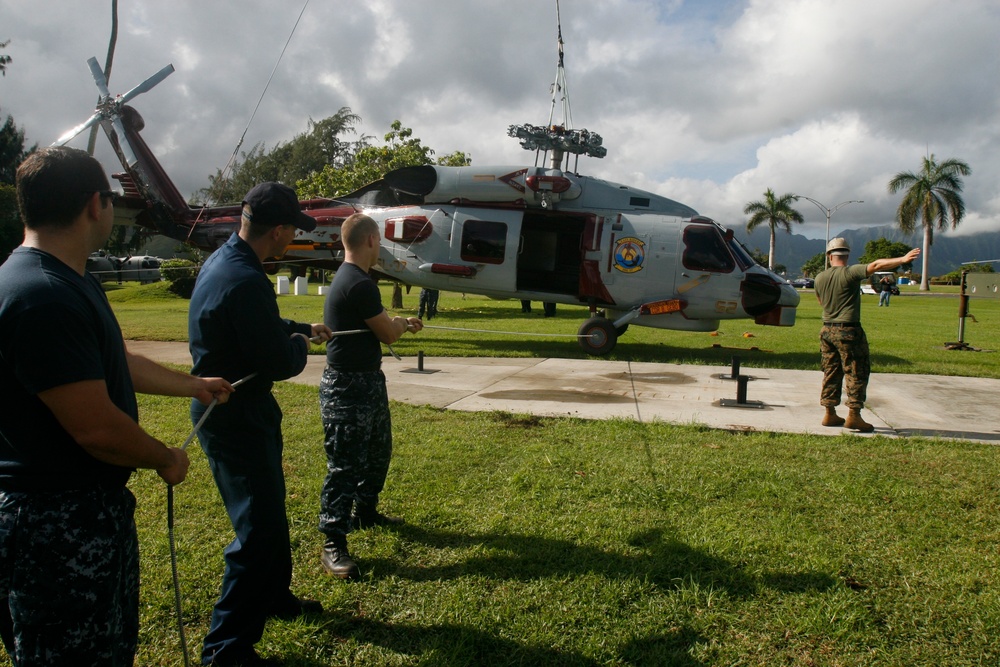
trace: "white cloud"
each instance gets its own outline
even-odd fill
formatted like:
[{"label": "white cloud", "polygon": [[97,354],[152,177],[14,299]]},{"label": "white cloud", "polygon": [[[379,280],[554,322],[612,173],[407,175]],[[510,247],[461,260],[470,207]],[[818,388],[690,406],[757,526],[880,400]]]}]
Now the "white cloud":
[{"label": "white cloud", "polygon": [[[917,169],[924,153],[964,159],[974,168],[964,187],[968,216],[959,233],[1000,227],[1000,52],[993,43],[1000,32],[1000,7],[992,0],[941,3],[936,0],[612,0],[561,4],[573,122],[603,135],[609,154],[605,160],[582,159],[580,171],[664,194],[731,225],[741,224],[744,203],[760,198],[765,188],[810,195],[829,206],[848,199],[865,199],[833,214],[832,226],[891,223],[896,203],[884,187],[894,172]],[[119,4],[121,26],[110,89],[123,92],[171,61],[178,72],[133,102],[147,121],[144,135],[184,194],[193,193],[230,158],[273,69],[275,75],[245,138],[244,151],[260,141],[271,147],[346,106],[362,117],[361,132],[380,138],[396,118],[441,154],[464,149],[478,164],[532,162],[534,157],[505,135],[508,124],[547,122],[556,63],[555,5],[545,0],[326,1],[309,3],[278,67],[274,66],[303,5],[252,0],[237,3],[131,0]],[[47,143],[89,115],[97,95],[85,61],[95,55],[103,64],[110,25],[107,3],[91,1],[92,12],[68,11],[60,0],[0,0],[6,53],[15,59],[0,82],[0,111],[11,114],[31,142]],[[825,216],[805,202],[806,233],[822,237]]]}]

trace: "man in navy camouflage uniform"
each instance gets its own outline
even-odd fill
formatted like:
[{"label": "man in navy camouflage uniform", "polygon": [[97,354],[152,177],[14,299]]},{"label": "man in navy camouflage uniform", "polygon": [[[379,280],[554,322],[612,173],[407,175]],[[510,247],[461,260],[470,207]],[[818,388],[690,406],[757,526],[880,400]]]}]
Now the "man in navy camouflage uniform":
[{"label": "man in navy camouflage uniform", "polygon": [[199,378],[173,371],[127,351],[119,327],[98,280],[85,271],[88,255],[106,243],[114,220],[112,193],[100,163],[82,151],[60,147],[43,149],[29,156],[17,170],[17,195],[25,232],[24,242],[0,268],[0,383],[7,394],[0,406],[0,633],[14,666],[132,666],[139,628],[139,563],[133,496],[125,486],[135,468],[153,468],[169,485],[184,481],[190,461],[183,449],[169,448],[138,427],[135,391],[226,402],[232,386],[220,377]]},{"label": "man in navy camouflage uniform", "polygon": [[384,374],[381,370],[381,343],[392,344],[407,331],[416,332],[423,328],[420,318],[389,317],[383,306],[377,285],[368,273],[378,260],[381,238],[377,222],[362,214],[353,214],[345,220],[340,231],[345,248],[345,261],[337,271],[324,305],[324,323],[335,332],[369,328],[370,333],[335,336],[327,343],[327,365],[320,384],[320,403],[328,471],[321,493],[319,528],[326,538],[321,561],[327,572],[340,578],[351,579],[361,576],[357,565],[348,552],[346,536],[352,528],[399,523],[400,519],[382,514],[377,509],[379,495],[384,486],[392,451],[391,421]]},{"label": "man in navy camouflage uniform", "polygon": [[[836,427],[842,426],[862,432],[871,432],[875,428],[863,419],[860,412],[864,405],[870,373],[869,348],[867,338],[860,322],[861,300],[860,284],[877,271],[892,270],[904,264],[911,264],[921,252],[915,248],[902,257],[876,260],[866,265],[860,264],[848,265],[850,249],[845,238],[830,239],[826,249],[830,266],[816,277],[814,286],[816,295],[823,309],[823,326],[820,333],[823,379],[820,402],[827,410],[821,424]],[[842,384],[846,382],[848,415],[846,419],[837,415],[836,407],[841,401]]]}]

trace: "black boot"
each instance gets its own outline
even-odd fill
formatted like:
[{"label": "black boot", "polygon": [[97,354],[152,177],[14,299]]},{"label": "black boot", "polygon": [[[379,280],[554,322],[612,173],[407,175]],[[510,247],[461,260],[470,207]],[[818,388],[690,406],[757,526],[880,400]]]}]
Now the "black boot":
[{"label": "black boot", "polygon": [[373,507],[363,506],[356,506],[355,511],[351,519],[353,529],[361,529],[380,526],[386,526],[391,527],[400,525],[405,522],[402,518],[385,515],[381,513]]},{"label": "black boot", "polygon": [[324,568],[329,574],[342,579],[360,579],[360,570],[348,551],[346,537],[328,538],[322,549],[321,561]]}]

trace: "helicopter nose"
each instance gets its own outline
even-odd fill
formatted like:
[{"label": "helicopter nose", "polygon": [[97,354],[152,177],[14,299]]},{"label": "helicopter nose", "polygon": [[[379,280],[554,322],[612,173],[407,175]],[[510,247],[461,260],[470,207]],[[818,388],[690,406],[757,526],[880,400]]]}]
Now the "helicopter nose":
[{"label": "helicopter nose", "polygon": [[755,273],[747,273],[741,285],[742,304],[745,312],[761,324],[769,324],[784,325],[793,323],[795,310],[800,300],[799,294],[790,286],[771,274]]}]

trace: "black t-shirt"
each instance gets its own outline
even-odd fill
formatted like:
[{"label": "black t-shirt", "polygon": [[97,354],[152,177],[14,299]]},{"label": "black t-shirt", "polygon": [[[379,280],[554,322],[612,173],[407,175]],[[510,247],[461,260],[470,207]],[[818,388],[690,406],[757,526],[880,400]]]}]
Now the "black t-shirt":
[{"label": "black t-shirt", "polygon": [[[335,332],[362,329],[369,329],[365,321],[380,314],[384,309],[381,303],[381,295],[374,280],[357,265],[345,263],[337,270],[324,303],[324,323]],[[380,369],[382,355],[380,342],[372,332],[334,336],[327,344],[327,363],[337,371],[371,371]]]},{"label": "black t-shirt", "polygon": [[6,395],[0,406],[0,489],[19,491],[84,489],[96,486],[123,486],[133,469],[103,463],[89,454],[74,441],[36,394],[49,389],[85,380],[104,380],[113,403],[137,422],[138,410],[121,331],[98,280],[89,274],[81,276],[52,255],[39,250],[19,247],[0,268],[0,383]]}]

